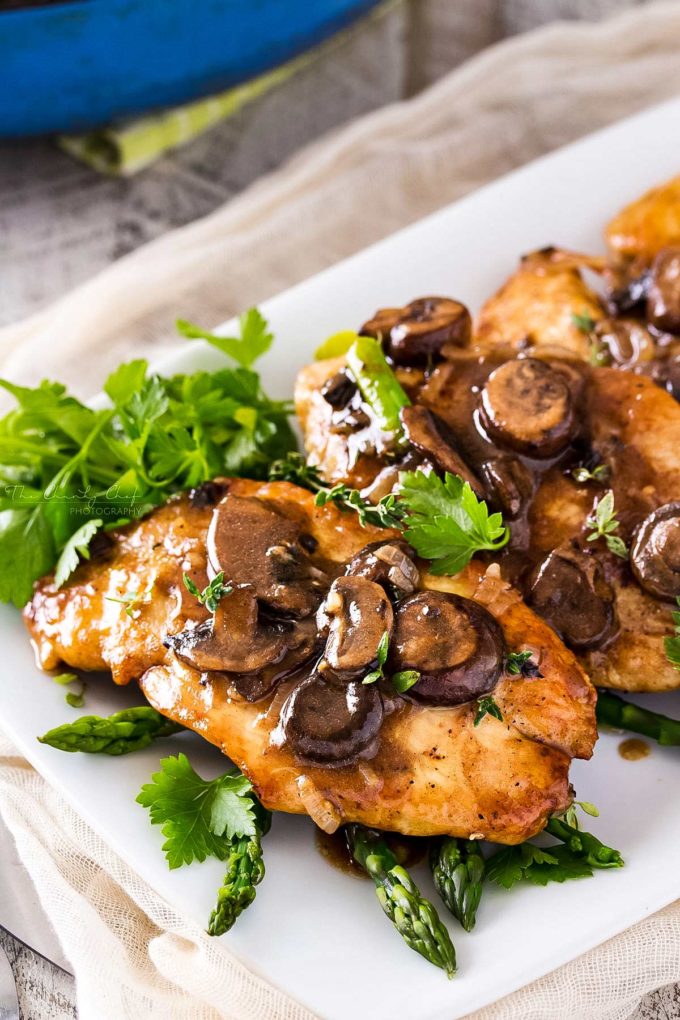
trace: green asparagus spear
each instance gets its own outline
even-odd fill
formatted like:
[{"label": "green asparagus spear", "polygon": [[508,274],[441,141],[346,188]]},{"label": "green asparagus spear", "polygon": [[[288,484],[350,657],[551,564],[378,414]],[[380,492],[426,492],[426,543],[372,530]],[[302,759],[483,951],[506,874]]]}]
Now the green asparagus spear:
[{"label": "green asparagus spear", "polygon": [[471,931],[475,924],[477,911],[483,890],[484,864],[477,841],[452,838],[432,842],[430,853],[430,865],[435,886],[446,905],[467,932]]},{"label": "green asparagus spear", "polygon": [[663,746],[680,746],[680,721],[640,707],[606,691],[599,690],[596,710],[598,721],[614,727],[642,734],[656,741]]},{"label": "green asparagus spear", "polygon": [[227,870],[223,884],[219,889],[217,903],[211,914],[208,929],[208,935],[219,936],[230,930],[238,917],[255,899],[256,889],[264,877],[265,871],[262,849],[262,838],[269,830],[271,822],[271,814],[256,801],[255,810],[257,821],[257,832],[252,835],[233,838],[227,862]]},{"label": "green asparagus spear", "polygon": [[417,952],[430,962],[444,970],[450,979],[456,971],[455,951],[447,930],[440,920],[433,905],[423,897],[407,871],[397,863],[396,858],[379,832],[354,824],[347,827],[349,845],[355,860],[363,867],[375,883],[377,896],[382,908],[409,947]]},{"label": "green asparagus spear", "polygon": [[573,853],[582,857],[586,863],[595,868],[617,868],[623,866],[624,862],[618,850],[606,846],[590,833],[582,831],[568,824],[562,819],[555,817],[548,820],[544,830],[566,844]]},{"label": "green asparagus spear", "polygon": [[137,706],[116,713],[108,717],[84,716],[74,721],[55,728],[38,738],[40,742],[67,752],[101,753],[111,755],[123,755],[146,747],[156,738],[168,736],[180,731],[184,727],[167,719],[150,706]]},{"label": "green asparagus spear", "polygon": [[372,338],[360,336],[347,352],[347,365],[358,386],[364,400],[372,410],[381,429],[385,432],[394,434],[399,439],[402,435],[402,428],[399,413],[402,408],[410,404],[410,400],[386,360],[379,342]]}]

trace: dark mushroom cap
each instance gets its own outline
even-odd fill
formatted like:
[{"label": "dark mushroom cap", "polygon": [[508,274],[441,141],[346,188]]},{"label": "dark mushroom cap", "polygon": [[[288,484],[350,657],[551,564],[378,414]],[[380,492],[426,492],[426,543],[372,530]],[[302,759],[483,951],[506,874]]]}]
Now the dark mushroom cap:
[{"label": "dark mushroom cap", "polygon": [[652,377],[657,384],[672,396],[675,400],[680,401],[680,355],[676,355],[659,361],[653,362],[651,373]]},{"label": "dark mushroom cap", "polygon": [[631,548],[630,561],[633,572],[640,585],[651,594],[661,599],[672,599],[680,596],[680,502],[673,502],[660,507],[647,516],[637,528],[634,534]]},{"label": "dark mushroom cap", "polygon": [[419,583],[419,572],[415,562],[416,554],[404,540],[395,539],[388,541],[379,541],[368,544],[353,557],[346,568],[346,574],[365,578],[384,586],[398,597],[412,593]]},{"label": "dark mushroom cap", "polygon": [[644,359],[645,352],[653,348],[654,342],[646,326],[637,319],[629,318],[601,319],[596,325],[593,334],[597,340],[606,350],[614,366],[626,369],[634,366]]},{"label": "dark mushroom cap", "polygon": [[481,420],[490,436],[504,446],[538,459],[555,456],[568,445],[575,431],[575,425],[570,388],[564,375],[544,362],[533,358],[518,358],[506,362],[494,370],[488,378],[481,394]]},{"label": "dark mushroom cap", "polygon": [[383,718],[383,703],[377,684],[364,685],[357,681],[344,682],[328,670],[323,673],[316,672],[299,683],[290,694],[281,711],[281,723],[285,741],[298,756],[315,763],[329,765],[348,764],[370,749],[379,733]]},{"label": "dark mushroom cap", "polygon": [[346,408],[359,391],[355,381],[344,368],[336,373],[325,381],[321,389],[321,393],[327,403],[336,411]]},{"label": "dark mushroom cap", "polygon": [[480,473],[490,500],[494,506],[498,508],[508,517],[513,519],[519,516],[526,507],[532,496],[534,487],[534,479],[531,471],[519,458],[510,454],[500,454],[483,462],[480,467]]},{"label": "dark mushroom cap", "polygon": [[614,635],[617,627],[613,592],[605,581],[600,567],[595,557],[572,555],[555,550],[546,557],[534,571],[529,583],[528,599],[533,608],[552,626],[568,645],[577,650],[601,647]]},{"label": "dark mushroom cap", "polygon": [[437,470],[443,473],[447,471],[467,481],[478,496],[483,496],[483,489],[478,479],[468,466],[455,448],[455,438],[451,430],[441,418],[423,406],[412,405],[401,409],[400,416],[407,439],[419,451],[424,454]]},{"label": "dark mushroom cap", "polygon": [[647,316],[650,323],[658,329],[680,335],[680,247],[669,247],[660,251],[656,257],[651,270],[651,276],[647,293]]},{"label": "dark mushroom cap", "polygon": [[376,664],[378,647],[386,631],[391,636],[393,621],[393,609],[386,592],[379,584],[360,576],[341,576],[334,581],[324,602],[319,609],[317,621],[320,631],[328,634],[324,656],[331,669],[344,674],[367,673]]},{"label": "dark mushroom cap", "polygon": [[407,695],[420,702],[443,706],[451,706],[471,701],[494,689],[502,670],[506,648],[503,632],[495,619],[482,605],[454,594],[432,591],[422,591],[403,600],[396,608],[390,667],[393,671],[416,670],[422,675]]},{"label": "dark mushroom cap", "polygon": [[288,648],[287,640],[288,630],[282,627],[261,627],[258,616],[258,604],[255,589],[248,584],[237,587],[220,601],[214,616],[193,627],[188,627],[182,632],[166,637],[165,644],[181,659],[199,671],[254,672],[282,659]]},{"label": "dark mushroom cap", "polygon": [[297,617],[308,615],[317,609],[325,576],[313,566],[301,541],[301,526],[293,520],[285,517],[256,498],[244,498],[228,494],[214,510],[207,538],[208,565],[213,576],[222,570],[226,582],[252,585],[258,599],[280,613]]},{"label": "dark mushroom cap", "polygon": [[423,297],[415,300],[405,307],[382,309],[359,329],[360,334],[381,339],[387,353],[397,365],[422,365],[433,359],[442,358],[444,346],[464,347],[469,345],[472,332],[471,318],[466,306],[452,299],[439,297]]},{"label": "dark mushroom cap", "polygon": [[164,642],[181,660],[200,672],[217,672],[229,674],[229,681],[241,696],[252,701],[265,696],[283,679],[310,659],[317,651],[319,643],[315,619],[311,616],[299,621],[269,620],[261,614],[253,589],[242,585],[220,601],[214,616],[194,626],[188,626],[180,633],[167,636]]}]

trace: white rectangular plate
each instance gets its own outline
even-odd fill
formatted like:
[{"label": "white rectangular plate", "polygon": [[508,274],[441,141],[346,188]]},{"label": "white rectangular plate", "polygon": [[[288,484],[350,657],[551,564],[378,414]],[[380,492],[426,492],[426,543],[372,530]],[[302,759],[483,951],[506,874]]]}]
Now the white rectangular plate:
[{"label": "white rectangular plate", "polygon": [[[680,750],[654,748],[650,757],[633,764],[617,755],[618,736],[602,735],[593,761],[574,765],[573,780],[580,798],[596,802],[602,815],[588,827],[624,853],[627,867],[563,886],[486,891],[475,931],[469,936],[451,922],[460,965],[454,982],[405,947],[381,913],[370,884],[336,872],[316,853],[311,822],[301,818],[278,815],[266,844],[267,875],[254,904],[225,939],[226,946],[255,971],[328,1020],[358,1015],[378,1020],[451,1020],[493,1001],[575,957],[680,896],[680,814],[674,806],[680,779]],[[552,243],[590,251],[602,250],[601,229],[621,205],[680,170],[674,139],[680,135],[680,101],[674,101],[612,127],[530,165],[270,301],[264,307],[278,340],[262,366],[265,386],[278,396],[291,394],[296,369],[307,361],[321,338],[340,329],[355,328],[378,307],[400,305],[421,293],[451,294],[476,309],[513,269],[520,254]],[[160,849],[162,838],[134,799],[164,754],[184,748],[199,771],[216,774],[225,761],[194,735],[184,735],[123,759],[64,754],[38,744],[35,736],[78,714],[64,704],[63,690],[38,672],[17,611],[0,608],[3,662],[0,690],[0,721],[28,758],[132,867],[170,902],[204,926],[223,871],[217,861],[169,872]],[[133,702],[135,694],[103,683],[89,688],[86,712],[107,714]],[[221,364],[219,354],[193,343],[160,366],[164,373]],[[646,700],[662,711],[680,714],[680,696]],[[416,874],[427,894],[435,897],[426,869],[419,867]]]}]

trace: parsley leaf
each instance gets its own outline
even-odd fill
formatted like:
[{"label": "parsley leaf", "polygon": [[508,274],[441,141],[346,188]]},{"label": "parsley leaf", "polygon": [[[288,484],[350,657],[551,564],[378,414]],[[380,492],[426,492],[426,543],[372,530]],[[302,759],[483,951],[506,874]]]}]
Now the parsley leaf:
[{"label": "parsley leaf", "polygon": [[401,472],[400,479],[399,501],[407,510],[405,537],[420,556],[434,561],[431,570],[435,574],[456,574],[465,567],[475,553],[482,550],[498,550],[506,544],[509,538],[509,530],[503,526],[501,513],[489,514],[486,503],[477,499],[469,484],[457,476],[446,473],[444,480],[435,475],[418,470],[414,472]]},{"label": "parsley leaf", "polygon": [[222,598],[232,592],[232,587],[224,584],[224,574],[221,570],[206,587],[201,592],[187,573],[183,573],[183,581],[186,588],[197,600],[202,605],[211,613],[215,613],[218,605]]},{"label": "parsley leaf", "polygon": [[579,484],[585,484],[592,481],[601,484],[605,484],[609,477],[610,470],[607,464],[599,464],[591,470],[584,466],[575,467],[571,472],[572,478]]},{"label": "parsley leaf", "polygon": [[94,534],[102,527],[103,523],[102,519],[92,519],[85,522],[67,541],[58,559],[55,570],[55,584],[60,588],[77,567],[79,563],[79,558],[90,559],[88,545]]},{"label": "parsley leaf", "polygon": [[245,368],[249,368],[270,349],[274,337],[269,330],[267,321],[257,308],[251,308],[239,317],[240,337],[223,337],[204,330],[184,320],[178,320],[176,325],[179,332],[188,339],[203,339]]},{"label": "parsley leaf", "polygon": [[585,308],[580,314],[573,313],[571,317],[573,325],[583,333],[588,334],[595,328],[596,322]]},{"label": "parsley leaf", "polygon": [[391,493],[381,498],[377,504],[372,503],[361,495],[358,489],[353,489],[342,483],[330,486],[325,483],[316,467],[307,463],[302,455],[293,451],[284,459],[278,460],[271,465],[269,473],[269,481],[288,481],[316,493],[315,505],[322,507],[332,502],[339,510],[356,512],[362,527],[369,525],[386,528],[400,528],[404,513],[396,495]]},{"label": "parsley leaf", "polygon": [[[20,607],[31,597],[33,582],[59,563],[58,580],[63,582],[85,554],[98,520],[108,527],[137,519],[175,494],[219,475],[265,478],[271,461],[283,457],[297,445],[288,420],[293,408],[288,401],[273,401],[263,392],[258,374],[244,366],[163,378],[148,375],[147,363],[140,359],[119,366],[103,384],[112,406],[98,411],[82,404],[57,383],[45,381],[32,390],[0,379],[0,386],[14,397],[18,405],[0,420],[0,601],[11,601]],[[271,343],[271,336],[263,316],[254,311],[243,316],[241,334],[234,358],[247,366]]]},{"label": "parsley leaf", "polygon": [[613,491],[610,489],[595,503],[592,514],[588,517],[586,523],[592,532],[587,536],[587,542],[593,542],[603,537],[610,552],[623,559],[627,558],[628,550],[623,540],[615,533],[619,528],[619,522],[616,517]]},{"label": "parsley leaf", "polygon": [[397,672],[392,675],[391,680],[393,685],[398,693],[404,693],[416,684],[420,678],[421,674],[419,671],[411,669]]},{"label": "parsley leaf", "polygon": [[545,885],[552,881],[561,883],[573,879],[592,876],[592,869],[589,864],[577,856],[566,846],[550,847],[549,851],[544,850],[531,843],[524,843],[517,846],[506,847],[487,860],[485,873],[485,877],[508,890],[523,879],[537,885]]},{"label": "parsley leaf", "polygon": [[238,837],[255,835],[257,826],[251,782],[235,770],[211,781],[205,780],[194,771],[185,754],[161,759],[160,770],[152,776],[152,782],[143,786],[136,801],[149,809],[152,824],[159,824],[166,839],[163,847],[170,869],[195,861],[204,861],[209,855],[224,861],[230,851],[230,840]]},{"label": "parsley leaf", "polygon": [[361,683],[367,685],[384,678],[384,668],[389,652],[389,634],[386,630],[381,637],[376,653],[377,668],[366,675]]},{"label": "parsley leaf", "polygon": [[[676,670],[680,670],[680,611],[672,611],[672,616],[675,634],[664,638],[664,648],[665,654],[669,662]],[[680,608],[680,597],[676,597],[676,603]]]},{"label": "parsley leaf", "polygon": [[476,712],[474,720],[474,726],[477,727],[482,720],[487,714],[501,721],[504,719],[501,711],[495,700],[491,695],[486,695],[478,699]]},{"label": "parsley leaf", "polygon": [[136,620],[141,614],[141,607],[151,601],[153,587],[153,583],[143,592],[129,592],[120,598],[112,596],[104,596],[105,600],[125,606],[126,615]]},{"label": "parsley leaf", "polygon": [[43,505],[39,505],[31,509],[7,509],[0,512],[0,602],[12,602],[21,608],[32,595],[33,581],[47,572],[54,565],[55,543],[53,533]]},{"label": "parsley leaf", "polygon": [[526,877],[526,872],[536,865],[549,864],[555,865],[558,861],[552,854],[528,842],[513,846],[506,847],[493,855],[486,861],[485,877],[507,889],[511,887]]},{"label": "parsley leaf", "polygon": [[527,650],[517,652],[512,652],[508,653],[506,661],[506,672],[511,675],[520,675],[527,678],[542,678],[538,665],[532,659],[533,651]]}]

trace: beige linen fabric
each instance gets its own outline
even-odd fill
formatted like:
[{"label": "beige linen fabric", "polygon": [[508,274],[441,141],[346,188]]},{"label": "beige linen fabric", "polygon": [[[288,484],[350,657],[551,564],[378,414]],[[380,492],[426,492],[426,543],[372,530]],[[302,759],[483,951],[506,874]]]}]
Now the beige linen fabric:
[{"label": "beige linen fabric", "polygon": [[[105,373],[121,359],[169,346],[171,323],[180,314],[209,325],[267,297],[541,153],[680,91],[680,4],[652,4],[599,26],[555,25],[489,50],[417,98],[369,116],[319,143],[223,209],[136,252],[33,318],[0,332],[0,370],[18,382],[33,382],[47,374],[69,381],[83,396],[96,392]],[[218,939],[211,941],[155,895],[5,742],[0,742],[0,809],[77,975],[80,1020],[302,1020],[311,1014],[245,970]],[[680,979],[680,904],[675,904],[620,936],[476,1016],[476,1020],[626,1020],[644,992]]]}]

